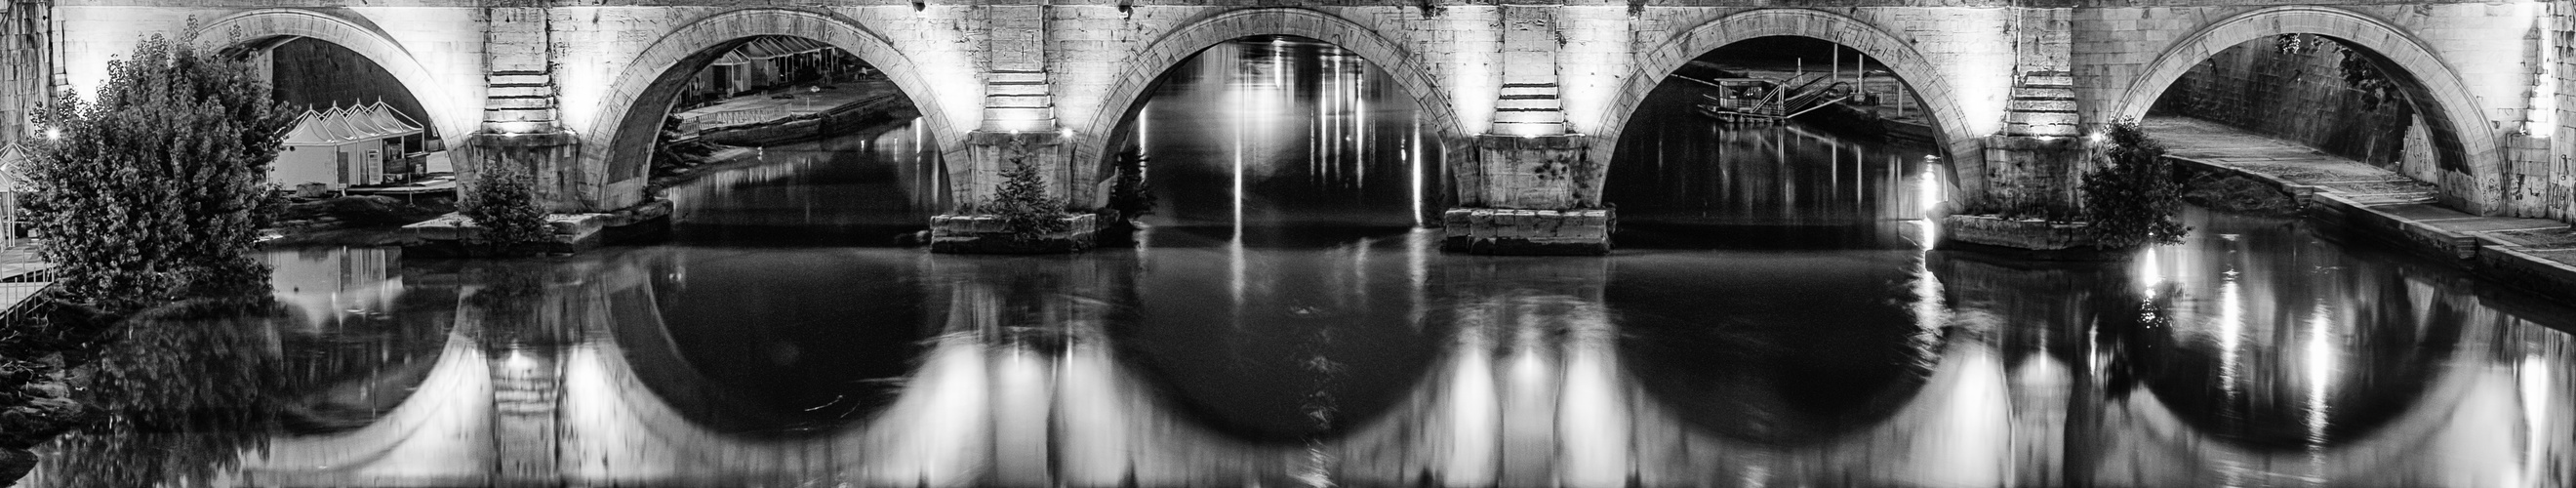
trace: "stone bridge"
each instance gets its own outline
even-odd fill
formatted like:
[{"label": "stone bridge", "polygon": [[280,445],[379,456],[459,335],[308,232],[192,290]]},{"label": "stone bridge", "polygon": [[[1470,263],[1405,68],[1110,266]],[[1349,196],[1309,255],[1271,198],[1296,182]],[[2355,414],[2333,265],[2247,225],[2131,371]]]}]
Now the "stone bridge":
[{"label": "stone bridge", "polygon": [[836,45],[886,73],[920,108],[944,155],[957,202],[980,201],[997,187],[999,164],[1017,157],[1037,161],[1076,210],[1094,207],[1112,132],[1163,72],[1208,46],[1246,36],[1294,34],[1351,49],[1393,76],[1442,135],[1448,153],[1449,234],[1497,241],[1607,248],[1602,187],[1617,139],[1648,92],[1692,58],[1737,41],[1764,36],[1803,36],[1845,45],[1891,67],[1933,117],[1956,198],[2005,203],[2072,201],[2090,128],[2140,116],[2186,70],[2224,48],[2281,34],[2304,33],[2336,38],[2380,61],[2423,114],[2443,169],[2438,180],[2448,204],[2481,213],[2567,218],[2576,176],[2569,164],[2564,96],[2571,5],[2566,2],[2355,1],[2328,5],[2190,0],[2166,2],[1829,0],[1797,3],[1663,0],[1397,1],[1357,0],[1321,3],[1094,0],[765,1],[761,0],[57,0],[52,7],[59,83],[82,89],[99,86],[108,61],[148,34],[170,35],[207,48],[258,48],[297,36],[336,43],[380,64],[421,102],[464,170],[501,162],[529,165],[558,212],[613,212],[647,203],[646,167],[660,121],[689,74],[753,36],[798,36]]}]

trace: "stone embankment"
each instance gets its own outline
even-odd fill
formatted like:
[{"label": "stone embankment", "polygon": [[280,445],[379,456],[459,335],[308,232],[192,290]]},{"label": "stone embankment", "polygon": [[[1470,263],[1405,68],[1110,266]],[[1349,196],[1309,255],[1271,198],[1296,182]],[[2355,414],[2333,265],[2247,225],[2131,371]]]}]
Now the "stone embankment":
[{"label": "stone embankment", "polygon": [[2243,178],[2275,188],[2299,203],[2303,215],[2328,226],[2401,244],[2417,252],[2455,261],[2479,274],[2553,297],[2576,297],[2576,231],[2566,222],[2551,219],[2481,216],[2438,204],[2436,187],[2379,167],[2314,151],[2301,145],[2249,134],[2214,124],[2190,120],[2150,119],[2147,128],[2168,146],[2170,159],[2180,164],[2183,171],[2223,178]]}]

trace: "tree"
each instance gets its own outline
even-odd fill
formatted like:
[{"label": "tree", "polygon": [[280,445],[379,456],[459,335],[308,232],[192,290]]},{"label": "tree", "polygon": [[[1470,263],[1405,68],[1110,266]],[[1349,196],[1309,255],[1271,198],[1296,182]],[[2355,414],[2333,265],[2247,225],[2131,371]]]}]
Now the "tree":
[{"label": "tree", "polygon": [[1006,228],[1018,241],[1031,241],[1068,230],[1070,225],[1063,219],[1062,210],[1064,206],[1062,200],[1049,194],[1039,169],[1024,154],[1010,157],[1011,167],[1002,173],[1004,181],[993,198],[979,209],[1002,219]]},{"label": "tree", "polygon": [[488,246],[496,254],[512,254],[526,251],[524,244],[537,243],[547,239],[550,233],[545,220],[546,212],[538,205],[530,175],[505,163],[488,165],[480,170],[475,178],[473,191],[460,204],[460,213],[471,219],[480,230],[480,244]]},{"label": "tree", "polygon": [[128,312],[195,290],[240,288],[228,285],[265,280],[265,274],[248,255],[257,236],[253,211],[262,203],[266,170],[278,153],[294,114],[271,98],[271,91],[244,61],[200,52],[156,35],[141,42],[130,57],[108,63],[108,79],[91,103],[65,92],[50,120],[60,139],[38,143],[26,174],[33,188],[26,202],[30,217],[49,242],[42,254],[57,267],[68,297],[109,310]]},{"label": "tree", "polygon": [[2102,249],[2123,249],[2145,245],[2178,243],[2191,230],[2176,220],[2181,201],[2182,185],[2175,180],[2171,166],[2160,143],[2149,136],[2133,122],[2120,122],[2107,131],[2109,145],[2101,151],[2101,166],[2084,174],[2081,186],[2085,206],[2083,210],[2091,233]]}]

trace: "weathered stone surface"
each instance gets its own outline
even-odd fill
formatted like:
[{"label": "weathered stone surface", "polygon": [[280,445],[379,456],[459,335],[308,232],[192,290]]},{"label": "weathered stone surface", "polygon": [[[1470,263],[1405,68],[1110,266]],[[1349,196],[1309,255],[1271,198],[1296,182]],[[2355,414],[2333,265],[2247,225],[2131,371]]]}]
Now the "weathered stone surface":
[{"label": "weathered stone surface", "polygon": [[1941,224],[1942,239],[1946,241],[2028,250],[2053,251],[2076,250],[2095,247],[2097,242],[2085,234],[2086,225],[2079,223],[2055,223],[2039,220],[2018,220],[1976,215],[1953,215],[1944,218]]},{"label": "weathered stone surface", "polygon": [[[673,207],[668,200],[656,200],[612,212],[603,212],[548,215],[546,224],[552,238],[542,246],[546,252],[578,252],[634,237],[658,233],[668,226]],[[436,218],[404,226],[402,230],[410,247],[425,247],[452,250],[463,248],[463,244],[480,237],[482,231],[471,218],[452,213]]]},{"label": "weathered stone surface", "polygon": [[1444,234],[1443,247],[1444,251],[1477,254],[1528,255],[1606,255],[1611,249],[1610,233],[1614,224],[1614,212],[1609,209],[1542,210],[1479,208],[1453,208],[1443,213]]},{"label": "weathered stone surface", "polygon": [[1097,217],[1093,214],[1069,214],[1061,218],[1069,225],[1067,230],[1030,239],[1020,238],[1010,231],[1001,218],[989,215],[966,215],[945,214],[932,217],[930,251],[941,253],[978,254],[1029,254],[1083,252],[1094,247],[1098,229]]},{"label": "weathered stone surface", "polygon": [[[1835,1],[1793,6],[1747,1],[1592,4],[1375,1],[1293,5],[1275,2],[755,2],[735,0],[563,2],[180,0],[94,0],[53,4],[54,69],[32,68],[79,90],[104,80],[106,62],[144,34],[168,34],[207,48],[251,47],[287,36],[339,44],[384,67],[424,108],[465,169],[492,159],[530,163],[556,211],[605,212],[649,201],[642,171],[664,108],[711,50],[751,36],[797,36],[838,46],[887,74],[917,105],[960,196],[986,194],[998,147],[969,141],[976,130],[1059,133],[1059,144],[1036,151],[1055,189],[1088,189],[1126,116],[1168,68],[1215,43],[1257,35],[1296,35],[1335,43],[1378,66],[1422,110],[1417,119],[1454,151],[1442,192],[1468,207],[1554,209],[1602,207],[1600,180],[1638,103],[1679,66],[1718,47],[1761,36],[1804,36],[1835,42],[1886,66],[1922,99],[1965,198],[2067,199],[2080,158],[2045,146],[2101,124],[2141,116],[2177,78],[2225,48],[2297,32],[2344,39],[2402,76],[2443,158],[2442,200],[2477,213],[2568,218],[2576,213],[2576,97],[2569,96],[2576,65],[2547,43],[2576,30],[2576,16],[2488,2],[2425,0],[2323,5],[2259,5],[2213,0],[2143,4],[2091,1],[2038,5],[1990,0],[1927,2]],[[466,139],[474,134],[529,133],[574,139],[576,143],[528,145]],[[1063,192],[1077,211],[1094,205],[1092,191]],[[1538,137],[1525,143],[1480,140],[1479,134]]]}]

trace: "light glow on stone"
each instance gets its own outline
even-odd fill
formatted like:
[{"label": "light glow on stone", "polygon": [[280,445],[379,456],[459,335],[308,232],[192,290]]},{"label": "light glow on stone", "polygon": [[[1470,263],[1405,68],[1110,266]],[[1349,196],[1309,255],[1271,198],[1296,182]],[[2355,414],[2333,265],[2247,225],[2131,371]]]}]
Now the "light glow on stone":
[{"label": "light glow on stone", "polygon": [[2555,102],[2558,93],[2557,70],[2558,60],[2552,56],[2557,52],[2554,43],[2555,35],[2548,33],[2548,26],[2544,24],[2550,17],[2548,3],[2534,1],[2521,4],[2521,14],[2532,23],[2533,27],[2545,33],[2537,36],[2533,49],[2542,56],[2534,71],[2535,78],[2528,103],[2527,114],[2522,130],[2527,136],[2535,138],[2548,138],[2555,130],[2557,108]]}]

